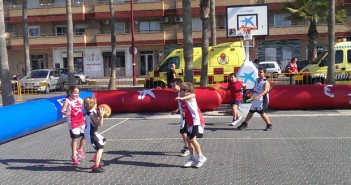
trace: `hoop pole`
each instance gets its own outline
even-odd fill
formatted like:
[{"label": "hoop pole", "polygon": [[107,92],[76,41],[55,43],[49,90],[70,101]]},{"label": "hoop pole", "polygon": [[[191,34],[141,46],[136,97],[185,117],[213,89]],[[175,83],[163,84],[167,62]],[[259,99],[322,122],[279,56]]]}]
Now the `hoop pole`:
[{"label": "hoop pole", "polygon": [[245,40],[245,62],[248,62],[249,60],[249,40]]}]

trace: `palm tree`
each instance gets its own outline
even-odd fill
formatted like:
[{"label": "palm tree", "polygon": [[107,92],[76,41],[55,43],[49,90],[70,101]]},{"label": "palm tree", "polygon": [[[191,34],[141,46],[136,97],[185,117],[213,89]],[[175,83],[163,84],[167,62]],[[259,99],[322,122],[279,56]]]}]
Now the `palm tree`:
[{"label": "palm tree", "polygon": [[109,3],[110,13],[111,37],[111,41],[112,55],[110,59],[111,65],[111,70],[110,79],[108,87],[109,90],[116,90],[116,53],[117,49],[116,46],[116,42],[115,23],[114,12],[113,0],[110,0]]},{"label": "palm tree", "polygon": [[68,85],[70,86],[74,86],[75,84],[74,70],[73,53],[73,30],[72,11],[72,0],[66,0],[66,5],[67,23],[67,52],[68,70]]},{"label": "palm tree", "polygon": [[329,64],[327,74],[327,80],[328,84],[335,84],[335,68],[333,67],[335,64],[335,51],[334,47],[335,37],[335,0],[329,0],[329,4],[328,23],[328,43],[329,41],[328,48],[328,58]]},{"label": "palm tree", "polygon": [[27,0],[23,0],[22,10],[23,28],[23,40],[24,48],[25,54],[24,52],[25,64],[25,75],[29,75],[31,71],[30,61],[29,54],[29,45],[28,34],[28,30],[27,7]]},{"label": "palm tree", "polygon": [[[317,51],[316,47],[318,40],[317,22],[321,21],[325,21],[328,16],[328,0],[296,0],[296,3],[287,3],[285,9],[291,14],[289,19],[293,21],[309,21],[309,27],[307,37],[308,35],[308,59],[312,60],[317,57]],[[338,10],[335,17],[337,22],[344,22],[346,17],[345,10]]]},{"label": "palm tree", "polygon": [[4,13],[3,0],[0,0],[0,67],[1,73],[0,71],[1,87],[1,94],[2,98],[3,106],[11,105],[15,103],[14,98],[12,92],[11,75],[9,69],[8,57],[7,52],[6,43],[6,39],[9,35],[5,33],[5,26]]},{"label": "palm tree", "polygon": [[182,0],[183,12],[183,39],[183,45],[185,65],[185,74],[184,81],[193,83],[193,75],[194,77],[193,70],[193,44],[192,29],[192,25],[191,4],[191,0]]},{"label": "palm tree", "polygon": [[203,87],[207,86],[208,80],[207,76],[208,72],[208,48],[209,46],[208,33],[210,9],[210,1],[208,0],[200,0],[200,15],[202,22],[202,63],[201,67],[202,69],[201,71],[200,86]]},{"label": "palm tree", "polygon": [[210,45],[213,46],[217,45],[216,40],[216,25],[215,8],[215,0],[210,0],[210,11],[211,33],[211,40]]}]

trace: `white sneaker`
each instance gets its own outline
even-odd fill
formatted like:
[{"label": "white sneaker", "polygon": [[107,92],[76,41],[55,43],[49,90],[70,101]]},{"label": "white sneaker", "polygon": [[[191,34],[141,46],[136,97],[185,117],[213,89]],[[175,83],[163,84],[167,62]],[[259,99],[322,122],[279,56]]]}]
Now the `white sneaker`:
[{"label": "white sneaker", "polygon": [[190,151],[189,150],[185,150],[184,153],[183,153],[179,156],[184,157],[185,157],[190,155]]},{"label": "white sneaker", "polygon": [[184,165],[184,167],[189,167],[197,165],[196,164],[196,160],[192,157],[188,159],[188,160]]},{"label": "white sneaker", "polygon": [[239,123],[242,118],[240,115],[238,118],[237,116],[237,119],[228,125],[230,126],[234,126],[238,123]]},{"label": "white sneaker", "polygon": [[207,158],[206,157],[202,155],[203,156],[199,156],[198,161],[198,163],[194,166],[197,168],[201,167],[207,160]]}]

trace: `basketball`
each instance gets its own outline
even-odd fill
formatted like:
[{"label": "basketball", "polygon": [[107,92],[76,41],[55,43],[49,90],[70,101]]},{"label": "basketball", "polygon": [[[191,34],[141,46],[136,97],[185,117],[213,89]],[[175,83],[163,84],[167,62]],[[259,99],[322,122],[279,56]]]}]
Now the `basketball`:
[{"label": "basketball", "polygon": [[97,107],[100,108],[101,108],[105,110],[104,116],[103,117],[105,118],[110,116],[111,112],[111,108],[106,104],[101,104]]}]

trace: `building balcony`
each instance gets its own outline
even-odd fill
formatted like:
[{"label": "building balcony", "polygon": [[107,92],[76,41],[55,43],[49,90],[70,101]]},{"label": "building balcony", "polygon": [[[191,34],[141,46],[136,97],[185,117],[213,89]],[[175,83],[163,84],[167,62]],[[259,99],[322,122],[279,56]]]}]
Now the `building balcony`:
[{"label": "building balcony", "polygon": [[[29,45],[31,49],[46,49],[50,48],[67,47],[67,38],[66,34],[61,36],[47,36],[29,37]],[[12,50],[23,49],[23,37],[10,37],[9,41],[7,46]],[[86,35],[74,35],[73,38],[74,47],[80,47],[78,46],[85,47],[86,45]]]},{"label": "building balcony", "polygon": [[[135,33],[134,36],[134,42],[136,46],[141,45],[162,45],[166,44],[166,41],[172,40],[176,39],[174,34],[168,33],[164,31],[156,31],[154,32],[149,32]],[[111,44],[111,37],[110,33],[106,33],[104,34],[97,34],[96,37],[96,42],[97,46],[110,46]],[[132,43],[132,38],[130,33],[126,33],[124,34],[117,34],[116,37],[117,44],[122,45],[131,45]]]},{"label": "building balcony", "polygon": [[[133,5],[133,11],[134,17],[138,18],[143,17],[159,17],[164,16],[164,1],[159,1],[155,2],[134,2]],[[116,3],[114,4],[115,16],[117,18],[126,18],[130,19],[131,9],[130,1],[125,3],[121,2],[123,3]],[[94,9],[95,19],[100,20],[105,20],[110,18],[109,12],[110,12],[109,8],[109,4],[105,2],[95,4]]]},{"label": "building balcony", "polygon": [[[33,8],[29,8],[27,9],[28,17],[28,21],[29,23],[34,22],[45,22],[62,21],[66,21],[66,9],[65,5],[49,4],[41,4],[37,7]],[[22,23],[22,5],[19,5],[15,6],[9,7],[9,19],[11,23]],[[85,8],[84,4],[76,4],[72,5],[72,17],[73,21],[81,20],[85,20]]]}]

